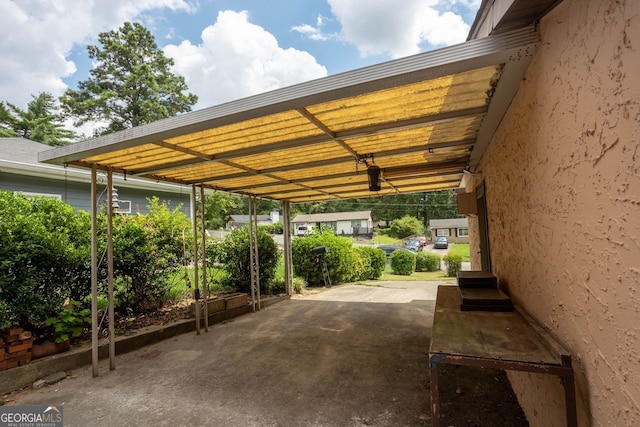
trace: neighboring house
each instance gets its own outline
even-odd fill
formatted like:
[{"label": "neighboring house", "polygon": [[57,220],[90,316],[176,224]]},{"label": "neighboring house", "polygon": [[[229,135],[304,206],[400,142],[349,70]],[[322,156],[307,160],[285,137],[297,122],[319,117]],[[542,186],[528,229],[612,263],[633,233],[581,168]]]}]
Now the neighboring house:
[{"label": "neighboring house", "polygon": [[361,211],[357,212],[324,213],[318,214],[304,214],[298,215],[291,221],[294,227],[294,235],[304,235],[311,229],[325,230],[328,229],[333,230],[337,235],[360,236],[371,236],[373,231],[373,226],[371,216],[371,211]]},{"label": "neighboring house", "polygon": [[[230,229],[239,228],[249,223],[250,215],[230,215],[226,220],[226,229]],[[280,222],[279,210],[273,209],[269,215],[257,215],[257,225],[271,225]]]},{"label": "neighboring house", "polygon": [[429,227],[431,231],[432,240],[433,238],[442,236],[447,237],[448,241],[452,243],[469,243],[469,232],[468,219],[466,218],[438,219],[429,220]]},{"label": "neighboring house", "polygon": [[[88,211],[91,209],[91,175],[89,170],[72,167],[65,167],[38,162],[38,153],[53,147],[23,138],[0,138],[0,190],[19,192],[28,196],[44,196],[67,202],[76,209]],[[114,177],[113,181],[118,200],[116,212],[124,214],[147,213],[148,198],[156,196],[173,208],[181,204],[183,213],[190,215],[190,198],[191,190],[187,187],[130,177]],[[97,185],[100,192],[99,202],[106,202],[106,177]]]}]

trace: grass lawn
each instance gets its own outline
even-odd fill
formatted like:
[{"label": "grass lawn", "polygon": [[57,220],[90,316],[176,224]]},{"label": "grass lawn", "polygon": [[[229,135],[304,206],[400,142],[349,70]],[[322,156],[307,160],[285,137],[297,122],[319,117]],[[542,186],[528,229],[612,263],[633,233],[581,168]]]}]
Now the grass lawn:
[{"label": "grass lawn", "polygon": [[[194,291],[193,284],[195,283],[194,270],[192,267],[178,269],[169,279],[170,288],[167,296],[169,301],[177,301],[186,298],[192,297]],[[217,291],[229,290],[220,284],[224,279],[227,273],[223,270],[219,268],[207,268],[207,281],[209,286],[210,292],[214,293]],[[202,277],[200,274],[199,285],[202,291]],[[187,276],[191,286],[192,287],[187,287]]]},{"label": "grass lawn", "polygon": [[391,267],[388,263],[382,276],[376,281],[441,281],[456,280],[452,277],[447,277],[446,271],[424,272],[415,272],[409,276],[400,275],[396,275],[392,273]]},{"label": "grass lawn", "polygon": [[462,256],[462,261],[465,262],[470,262],[470,251],[469,244],[459,243],[454,243],[450,245],[449,253],[456,254],[458,254]]},{"label": "grass lawn", "polygon": [[401,240],[384,235],[377,235],[374,239],[374,244],[379,245],[403,246],[402,240]]}]

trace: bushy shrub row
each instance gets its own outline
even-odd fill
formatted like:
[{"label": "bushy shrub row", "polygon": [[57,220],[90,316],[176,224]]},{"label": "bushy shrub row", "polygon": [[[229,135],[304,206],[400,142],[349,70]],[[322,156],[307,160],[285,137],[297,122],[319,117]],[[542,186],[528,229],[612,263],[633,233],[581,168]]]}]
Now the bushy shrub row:
[{"label": "bushy shrub row", "polygon": [[72,207],[53,199],[41,198],[30,199],[5,191],[0,191],[0,211],[2,215],[0,219],[0,329],[13,324],[19,324],[37,330],[42,328],[46,319],[56,315],[61,309],[66,298],[78,298],[87,295],[90,285],[89,255],[90,247],[90,216],[84,213],[75,213]]},{"label": "bushy shrub row", "polygon": [[115,295],[116,302],[115,309],[122,313],[143,313],[155,310],[163,305],[168,291],[171,285],[168,278],[185,263],[185,247],[189,247],[192,241],[191,225],[187,216],[180,211],[181,206],[171,210],[154,197],[149,202],[147,215],[123,215],[114,217],[114,274],[118,278]]},{"label": "bushy shrub row", "polygon": [[262,229],[267,233],[273,235],[282,235],[284,230],[283,228],[283,224],[280,222],[276,222],[278,223],[260,225],[257,227]]},{"label": "bushy shrub row", "polygon": [[[207,246],[208,262],[219,264],[228,274],[223,285],[234,288],[240,292],[251,293],[251,271],[249,229],[247,225],[232,231],[223,242],[210,242]],[[277,246],[272,238],[262,226],[257,228],[260,289],[261,293],[267,293],[275,274],[279,256]]]},{"label": "bushy shrub row", "polygon": [[[87,307],[90,302],[91,273],[90,258],[91,237],[90,216],[88,212],[76,212],[66,203],[48,198],[31,198],[5,191],[0,191],[0,310],[0,328],[16,323],[38,335],[50,333],[51,327],[44,324],[48,318],[60,318],[65,300],[80,301]],[[156,199],[151,199],[148,215],[117,215],[114,219],[114,273],[117,278],[115,307],[118,311],[136,314],[162,306],[167,290],[167,276],[183,264],[184,238],[189,245],[190,224],[186,216],[180,212],[180,206],[172,211]],[[105,294],[106,282],[106,232],[106,213],[99,214],[99,257],[102,262],[99,269],[100,291]]]},{"label": "bushy shrub row", "polygon": [[353,246],[353,240],[347,237],[337,236],[330,230],[320,233],[315,232],[307,236],[294,238],[292,246],[292,253],[294,274],[302,278],[311,286],[324,284],[321,268],[316,262],[312,249],[322,246],[327,246],[327,252],[324,257],[332,284],[338,284],[353,281],[379,278],[384,270],[385,262],[384,252],[378,249],[370,248],[357,248]]},{"label": "bushy shrub row", "polygon": [[436,271],[440,269],[440,265],[441,259],[439,255],[435,253],[418,252],[416,255],[416,271],[424,271],[431,272]]}]

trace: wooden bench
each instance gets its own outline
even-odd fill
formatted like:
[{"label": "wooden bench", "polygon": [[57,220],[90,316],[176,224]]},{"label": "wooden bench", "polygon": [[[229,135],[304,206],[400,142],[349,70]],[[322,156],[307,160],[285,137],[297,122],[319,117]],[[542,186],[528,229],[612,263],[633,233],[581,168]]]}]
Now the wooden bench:
[{"label": "wooden bench", "polygon": [[442,285],[438,288],[429,354],[431,393],[431,405],[433,426],[438,427],[440,412],[438,385],[438,365],[443,363],[558,375],[564,385],[566,409],[566,421],[568,426],[575,427],[577,423],[574,378],[570,355],[541,327],[524,313],[516,309],[510,312],[464,311],[460,309],[459,287]]}]

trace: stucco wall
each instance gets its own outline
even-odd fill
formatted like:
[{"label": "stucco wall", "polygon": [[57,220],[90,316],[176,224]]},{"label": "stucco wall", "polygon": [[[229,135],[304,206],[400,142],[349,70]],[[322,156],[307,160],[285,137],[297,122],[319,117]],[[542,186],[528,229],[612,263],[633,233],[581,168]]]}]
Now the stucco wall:
[{"label": "stucco wall", "polygon": [[[518,93],[485,154],[479,168],[486,185],[492,269],[517,303],[545,326],[573,354],[579,405],[579,425],[640,426],[640,0],[566,0],[540,22],[541,43]],[[517,373],[509,376],[532,426],[564,426],[563,389],[555,377]],[[471,239],[477,242],[476,220],[470,222]],[[478,259],[474,257],[474,268],[479,268]]]}]

